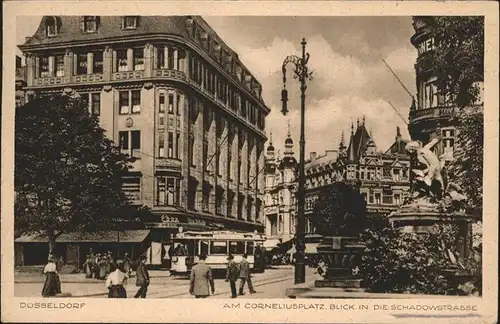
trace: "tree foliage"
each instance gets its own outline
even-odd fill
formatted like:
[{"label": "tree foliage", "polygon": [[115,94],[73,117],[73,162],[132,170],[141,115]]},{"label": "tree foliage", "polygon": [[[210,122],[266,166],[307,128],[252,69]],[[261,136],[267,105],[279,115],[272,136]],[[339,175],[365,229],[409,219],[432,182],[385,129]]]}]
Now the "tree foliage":
[{"label": "tree foliage", "polygon": [[[135,217],[122,190],[122,176],[129,168],[130,158],[122,154],[110,139],[106,138],[103,129],[99,127],[98,119],[88,113],[86,104],[79,99],[66,96],[39,97],[16,109],[15,160],[15,227],[18,232],[27,232],[31,231],[44,232],[48,235],[50,251],[58,236],[65,231],[70,231],[83,226],[90,230],[109,226],[118,219],[126,217]],[[122,213],[125,207],[129,212]]]},{"label": "tree foliage", "polygon": [[437,87],[441,92],[449,95],[454,104],[460,108],[471,106],[479,100],[481,83],[484,78],[484,17],[480,16],[439,16],[432,19],[431,32],[434,38],[435,49],[433,52],[432,62],[435,74],[437,78]]},{"label": "tree foliage", "polygon": [[311,218],[312,223],[316,229],[317,233],[326,236],[357,236],[367,227],[366,208],[366,203],[363,197],[358,190],[344,183],[336,183],[326,187],[320,192],[318,202],[314,209],[314,217]]},{"label": "tree foliage", "polygon": [[435,225],[432,231],[425,233],[407,233],[388,227],[377,230],[367,230],[362,236],[362,240],[365,245],[365,249],[362,256],[361,269],[368,288],[370,292],[389,293],[452,294],[470,294],[481,291],[480,281],[481,283],[480,263],[474,263],[472,259],[461,260],[466,269],[477,275],[468,284],[473,286],[464,293],[443,270],[453,268],[454,264],[449,256],[448,251],[456,252],[457,230],[454,226],[447,224]]}]

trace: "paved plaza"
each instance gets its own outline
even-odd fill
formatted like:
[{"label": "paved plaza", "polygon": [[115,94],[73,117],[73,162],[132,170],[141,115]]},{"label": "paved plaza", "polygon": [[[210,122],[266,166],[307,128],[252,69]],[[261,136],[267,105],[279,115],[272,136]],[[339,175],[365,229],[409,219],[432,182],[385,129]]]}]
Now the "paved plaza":
[{"label": "paved plaza", "polygon": [[[286,298],[286,289],[293,286],[294,278],[294,268],[291,266],[283,266],[271,269],[267,269],[264,273],[257,273],[253,275],[253,282],[257,293],[252,295],[248,294],[248,286],[245,287],[246,294],[243,298]],[[175,277],[171,277],[167,271],[157,270],[150,270],[151,283],[148,289],[148,293],[147,298],[195,298],[189,294],[189,279]],[[70,293],[73,297],[82,297],[103,298],[107,298],[107,291],[104,280],[87,279],[84,274],[61,274],[62,293]],[[45,278],[43,275],[31,273],[21,273],[15,272],[15,297],[41,297],[41,292]],[[222,278],[215,279],[215,294],[210,298],[218,298],[222,299],[230,297],[230,290],[229,283]],[[127,294],[130,299],[138,289],[135,285],[135,277],[131,277],[126,285]],[[315,269],[307,268],[307,272],[306,281],[312,281],[318,278]]]}]

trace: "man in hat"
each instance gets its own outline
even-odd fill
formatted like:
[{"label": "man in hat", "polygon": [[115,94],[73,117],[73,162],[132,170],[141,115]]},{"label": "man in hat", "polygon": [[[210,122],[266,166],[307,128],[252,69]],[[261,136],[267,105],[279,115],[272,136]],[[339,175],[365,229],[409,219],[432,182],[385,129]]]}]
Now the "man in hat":
[{"label": "man in hat", "polygon": [[228,260],[228,264],[226,276],[226,281],[229,281],[232,295],[231,298],[237,298],[236,282],[238,279],[239,273],[239,269],[238,265],[234,261],[234,256],[230,253],[227,259]]},{"label": "man in hat", "polygon": [[243,257],[240,263],[239,270],[240,286],[239,291],[239,295],[244,295],[244,289],[245,283],[248,283],[248,286],[250,294],[252,294],[256,293],[256,292],[253,287],[251,279],[251,274],[250,265],[247,260],[247,253],[243,254]]},{"label": "man in hat", "polygon": [[146,260],[147,259],[145,255],[141,255],[139,264],[136,271],[136,287],[140,287],[136,294],[135,294],[134,298],[146,298],[146,295],[147,291],[150,281],[149,273],[147,269],[145,264]]},{"label": "man in hat", "polygon": [[199,262],[192,268],[190,276],[190,294],[194,294],[196,298],[205,298],[209,296],[209,287],[210,285],[212,294],[216,293],[215,292],[214,282],[212,274],[212,270],[209,266],[205,264],[206,255],[202,254],[199,257]]}]

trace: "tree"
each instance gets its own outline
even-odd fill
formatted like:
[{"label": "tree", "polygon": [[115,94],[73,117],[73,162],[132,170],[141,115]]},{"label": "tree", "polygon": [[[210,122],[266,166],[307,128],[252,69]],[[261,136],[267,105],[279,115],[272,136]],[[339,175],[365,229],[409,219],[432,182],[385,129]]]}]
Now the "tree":
[{"label": "tree", "polygon": [[314,217],[311,218],[312,223],[318,233],[325,236],[357,236],[367,227],[366,208],[366,203],[363,197],[358,190],[344,183],[336,183],[324,188],[319,194],[318,202],[314,209]]},{"label": "tree", "polygon": [[455,118],[455,123],[457,127],[457,148],[454,159],[448,167],[450,180],[460,185],[465,192],[469,199],[469,204],[473,207],[482,207],[482,201],[483,149],[484,145],[483,134],[484,117],[481,102],[481,89],[484,78],[484,16],[467,16],[463,17],[449,16],[440,16],[433,19],[431,25],[431,33],[434,38],[435,46],[432,56],[434,71],[437,78],[437,85],[439,93],[446,94],[451,104],[459,108]]},{"label": "tree", "polygon": [[460,108],[469,107],[480,100],[480,90],[484,76],[484,17],[480,16],[459,17],[457,16],[440,16],[433,19],[431,25],[431,33],[434,38],[435,49],[432,56],[434,72],[437,78],[437,87],[440,92],[447,95],[452,100],[454,104]]},{"label": "tree", "polygon": [[54,245],[58,236],[65,232],[84,227],[89,230],[108,227],[121,218],[133,219],[134,213],[120,213],[125,209],[130,208],[126,197],[122,191],[122,175],[128,170],[131,159],[120,151],[111,140],[105,137],[104,130],[100,128],[98,118],[88,113],[86,103],[79,99],[65,96],[37,98],[16,109],[15,160],[15,227],[17,232],[44,232],[49,238],[49,253],[53,252]]}]

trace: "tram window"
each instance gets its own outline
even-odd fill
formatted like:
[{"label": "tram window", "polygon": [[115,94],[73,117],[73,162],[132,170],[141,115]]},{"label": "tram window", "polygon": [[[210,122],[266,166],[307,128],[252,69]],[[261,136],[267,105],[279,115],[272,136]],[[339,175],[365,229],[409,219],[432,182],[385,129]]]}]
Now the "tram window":
[{"label": "tram window", "polygon": [[197,256],[198,254],[198,241],[189,241],[188,244],[188,255],[193,256]]},{"label": "tram window", "polygon": [[208,248],[209,246],[209,242],[207,241],[200,241],[200,254],[204,254],[206,255],[210,254],[207,252],[209,252]]},{"label": "tram window", "polygon": [[176,256],[187,256],[188,254],[188,252],[186,248],[185,243],[179,243],[174,249],[173,255]]},{"label": "tram window", "polygon": [[246,253],[249,255],[253,255],[254,253],[254,242],[247,242],[247,249]]},{"label": "tram window", "polygon": [[232,254],[236,254],[241,255],[245,253],[245,242],[231,241],[230,244],[229,252]]},{"label": "tram window", "polygon": [[227,254],[227,242],[225,241],[212,241],[211,244],[210,248],[211,254]]}]

